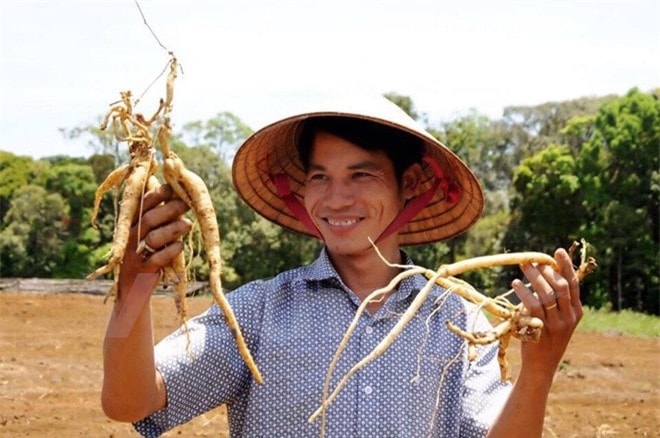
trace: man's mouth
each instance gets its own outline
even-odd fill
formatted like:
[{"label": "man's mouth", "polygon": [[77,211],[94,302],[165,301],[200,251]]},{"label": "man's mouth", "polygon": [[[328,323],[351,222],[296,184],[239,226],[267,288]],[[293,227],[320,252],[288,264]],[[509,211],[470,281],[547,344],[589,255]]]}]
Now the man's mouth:
[{"label": "man's mouth", "polygon": [[326,221],[330,224],[328,225],[339,227],[349,227],[358,223],[360,220],[359,218],[347,219],[338,219],[326,218]]}]

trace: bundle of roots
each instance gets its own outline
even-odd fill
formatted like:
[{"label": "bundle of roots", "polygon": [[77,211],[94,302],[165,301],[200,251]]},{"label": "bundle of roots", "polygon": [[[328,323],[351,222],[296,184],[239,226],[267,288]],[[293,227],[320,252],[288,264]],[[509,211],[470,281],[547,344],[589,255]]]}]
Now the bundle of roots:
[{"label": "bundle of roots", "polygon": [[[116,188],[121,190],[121,201],[108,262],[86,277],[91,279],[113,272],[114,282],[108,296],[118,297],[118,279],[128,242],[133,219],[137,215],[141,218],[144,192],[157,188],[160,183],[155,175],[159,167],[155,152],[156,142],[160,146],[163,158],[162,173],[166,183],[171,186],[175,195],[187,204],[199,225],[209,268],[210,291],[223,314],[241,355],[256,381],[262,384],[262,377],[251,355],[234,314],[222,290],[221,278],[222,264],[220,253],[220,232],[214,207],[207,186],[199,176],[186,168],[182,160],[170,149],[168,140],[171,133],[170,115],[172,108],[174,85],[178,68],[177,59],[170,52],[169,71],[166,86],[166,97],[160,100],[159,107],[151,118],[147,119],[142,115],[133,111],[132,95],[130,91],[121,92],[121,102],[112,106],[103,119],[100,129],[106,129],[111,120],[116,139],[129,144],[130,162],[112,171],[96,191],[92,222],[94,227],[103,195],[110,190]],[[174,298],[179,318],[187,333],[186,321],[188,316],[186,301],[188,282],[185,256],[182,251],[163,271],[165,281],[174,284]],[[140,238],[138,230],[138,252],[145,250],[146,242]]]},{"label": "bundle of roots", "polygon": [[[362,302],[346,332],[332,360],[326,375],[321,404],[309,419],[310,423],[322,418],[321,435],[325,429],[325,413],[352,377],[360,370],[383,354],[415,316],[433,288],[437,285],[441,286],[449,293],[454,293],[485,311],[495,320],[492,330],[485,332],[471,332],[462,329],[446,320],[447,329],[466,340],[468,351],[468,359],[472,361],[476,359],[476,346],[499,342],[498,358],[502,380],[507,380],[508,368],[506,349],[512,336],[526,342],[538,342],[542,333],[543,323],[540,319],[530,316],[522,303],[514,304],[506,298],[513,290],[492,299],[479,292],[467,282],[455,277],[473,270],[523,264],[545,264],[557,269],[556,260],[547,254],[535,252],[522,252],[493,255],[473,258],[447,265],[442,265],[436,271],[414,265],[396,265],[382,260],[390,266],[399,268],[401,272],[386,286],[373,292]],[[371,352],[352,367],[338,382],[334,389],[330,392],[330,384],[333,373],[340,358],[369,303],[381,299],[386,294],[394,290],[403,279],[421,274],[427,278],[427,282],[391,330]],[[595,270],[597,266],[595,259],[586,255],[586,242],[582,241],[581,260],[576,274],[580,281]],[[580,244],[575,241],[568,252],[571,257]]]}]

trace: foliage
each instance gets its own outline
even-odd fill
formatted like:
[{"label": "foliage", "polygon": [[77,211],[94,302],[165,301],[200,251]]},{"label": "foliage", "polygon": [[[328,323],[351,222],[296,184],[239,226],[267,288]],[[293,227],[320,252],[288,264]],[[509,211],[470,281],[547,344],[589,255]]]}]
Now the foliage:
[{"label": "foliage", "polygon": [[658,241],[660,207],[657,188],[658,150],[660,143],[660,106],[657,97],[633,89],[627,95],[615,100],[609,100],[594,115],[575,117],[559,130],[559,138],[563,138],[566,144],[550,144],[522,161],[515,171],[513,185],[515,191],[511,200],[512,220],[505,237],[505,247],[512,249],[527,247],[548,252],[552,246],[567,246],[572,239],[585,238],[593,247],[601,269],[583,287],[585,302],[600,307],[612,301],[617,309],[630,308],[655,313],[659,312]]},{"label": "foliage", "polygon": [[44,188],[49,192],[59,193],[67,202],[69,206],[69,215],[67,227],[72,236],[80,234],[81,229],[86,213],[88,213],[93,203],[97,184],[91,167],[87,163],[83,164],[63,162],[63,164],[51,166],[44,176]]},{"label": "foliage", "polygon": [[200,121],[190,122],[183,126],[184,138],[192,144],[211,148],[224,162],[231,162],[237,148],[244,139],[251,134],[252,130],[235,115],[229,112],[221,112],[213,118],[205,122]]},{"label": "foliage", "polygon": [[487,194],[507,189],[511,172],[514,166],[509,153],[510,146],[502,124],[495,123],[486,116],[473,110],[466,115],[450,121],[443,123],[438,134],[439,139],[446,144],[467,163],[480,180]]},{"label": "foliage", "polygon": [[0,234],[0,276],[15,277],[52,276],[62,264],[63,259],[60,248],[66,234],[65,229],[65,220],[68,214],[68,207],[65,200],[59,194],[49,193],[42,187],[34,185],[26,185],[16,190],[8,211],[3,221],[4,226]]},{"label": "foliage", "polygon": [[[585,217],[581,207],[580,177],[576,174],[576,164],[569,147],[552,144],[536,154],[524,160],[514,171],[513,185],[515,193],[511,200],[512,219],[505,242],[508,249],[520,250],[525,247],[549,253],[558,247],[569,247],[572,241],[578,239],[577,232],[580,224],[575,217]],[[570,214],[560,214],[564,212],[570,212]]]},{"label": "foliage", "polygon": [[33,161],[29,156],[19,156],[0,150],[0,223],[1,223],[9,208],[12,199],[16,190],[40,178],[44,168],[47,164]]},{"label": "foliage", "polygon": [[60,133],[68,140],[74,140],[87,139],[87,146],[94,151],[95,154],[102,155],[109,155],[115,158],[115,168],[121,163],[128,162],[128,151],[121,148],[121,144],[116,138],[112,127],[104,130],[100,130],[101,117],[99,117],[97,123],[70,129],[60,129]]},{"label": "foliage", "polygon": [[[552,252],[557,246],[567,247],[573,239],[586,238],[601,268],[582,285],[582,300],[590,306],[632,309],[659,314],[660,276],[658,269],[660,217],[660,109],[657,90],[647,94],[634,89],[625,95],[585,98],[526,107],[507,107],[502,118],[496,121],[474,111],[432,127],[425,113],[418,111],[410,97],[393,93],[385,94],[469,164],[485,189],[486,207],[482,219],[465,234],[437,244],[405,248],[417,264],[432,267],[470,257],[512,250],[533,250]],[[108,193],[102,200],[98,231],[88,223],[96,186],[120,163],[126,162],[126,153],[113,138],[111,129],[104,131],[90,125],[61,131],[69,139],[87,139],[96,154],[87,159],[60,156],[37,160],[0,151],[0,276],[83,277],[102,262],[112,236],[117,199]],[[208,183],[222,233],[223,282],[229,289],[253,279],[268,277],[313,260],[321,248],[319,241],[289,233],[255,214],[238,196],[231,183],[230,161],[238,145],[252,133],[251,129],[232,114],[223,111],[210,120],[186,123],[172,141],[173,150]],[[473,273],[464,279],[483,290],[496,294],[508,289],[511,278],[520,274],[517,269]],[[192,265],[197,280],[208,275],[200,248],[196,248]]]},{"label": "foliage", "polygon": [[593,122],[593,134],[584,144],[578,160],[583,183],[586,217],[581,231],[585,237],[594,243],[598,251],[603,281],[609,283],[610,300],[616,309],[631,308],[638,310],[657,313],[660,305],[660,281],[658,267],[660,220],[660,201],[657,184],[660,165],[659,159],[660,133],[660,102],[657,97],[633,89],[625,96],[602,106]]},{"label": "foliage", "polygon": [[[271,277],[282,271],[311,262],[318,253],[321,245],[316,240],[294,234],[280,228],[260,217],[256,217],[254,221],[249,224],[249,228],[235,231],[233,235],[228,236],[229,240],[234,242],[241,241],[242,245],[236,247],[232,260],[232,264],[242,282]],[[268,259],[268,263],[263,262]]]},{"label": "foliage", "polygon": [[616,99],[614,95],[599,97],[584,97],[567,101],[555,102],[548,102],[533,106],[509,106],[504,109],[503,123],[507,124],[511,143],[513,144],[514,162],[519,162],[523,157],[532,155],[553,143],[561,143],[561,130],[571,119],[595,114],[601,106]]}]

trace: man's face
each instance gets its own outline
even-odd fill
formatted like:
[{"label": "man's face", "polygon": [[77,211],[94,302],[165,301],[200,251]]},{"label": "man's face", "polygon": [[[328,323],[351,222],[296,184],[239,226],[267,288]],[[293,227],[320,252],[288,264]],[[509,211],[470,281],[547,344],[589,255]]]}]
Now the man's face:
[{"label": "man's face", "polygon": [[[306,176],[304,195],[304,204],[308,213],[320,231],[331,254],[340,255],[356,255],[371,248],[368,237],[375,241],[396,216],[403,205],[405,195],[398,185],[393,164],[383,151],[372,152],[362,149],[350,142],[328,133],[318,132],[315,137],[312,148],[309,170]],[[396,245],[396,234],[378,245]]]}]

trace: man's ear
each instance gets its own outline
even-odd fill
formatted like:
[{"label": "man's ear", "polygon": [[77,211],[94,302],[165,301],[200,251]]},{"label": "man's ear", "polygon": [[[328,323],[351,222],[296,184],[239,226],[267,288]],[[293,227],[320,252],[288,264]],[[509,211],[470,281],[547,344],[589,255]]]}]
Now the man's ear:
[{"label": "man's ear", "polygon": [[402,176],[402,190],[404,197],[406,201],[412,198],[415,194],[418,186],[422,180],[423,175],[422,166],[418,163],[414,163],[405,170]]}]

